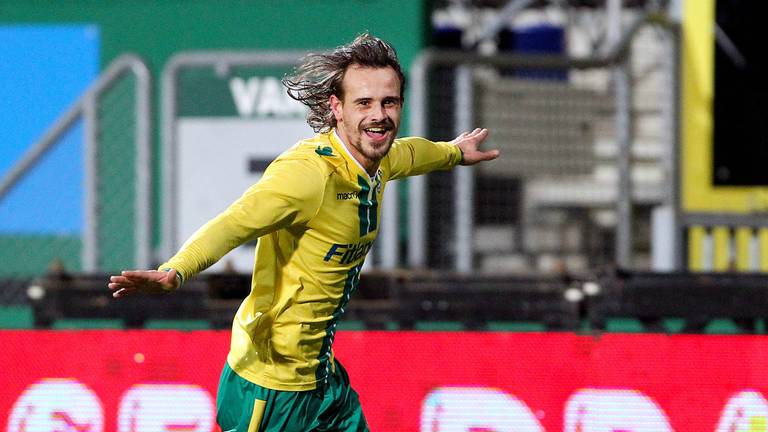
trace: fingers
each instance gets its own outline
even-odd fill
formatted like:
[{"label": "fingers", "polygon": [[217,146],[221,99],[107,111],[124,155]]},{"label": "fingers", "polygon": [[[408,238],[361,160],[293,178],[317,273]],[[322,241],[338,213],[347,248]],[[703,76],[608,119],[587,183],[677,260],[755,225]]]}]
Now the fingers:
[{"label": "fingers", "polygon": [[458,144],[467,137],[468,133],[469,132],[462,132],[462,133],[452,140],[451,142],[455,144]]},{"label": "fingers", "polygon": [[487,151],[483,152],[480,152],[481,159],[482,161],[486,161],[495,159],[500,155],[500,151],[498,149],[494,149],[492,150]]},{"label": "fingers", "polygon": [[122,271],[120,275],[131,280],[150,280],[155,275],[162,272],[152,270],[148,271],[136,270],[130,271]]},{"label": "fingers", "polygon": [[476,128],[469,132],[464,132],[456,138],[456,145],[462,150],[463,156],[462,165],[472,165],[479,162],[492,160],[497,158],[500,154],[499,150],[495,149],[486,151],[479,150],[479,145],[485,141],[489,134],[488,128]]},{"label": "fingers", "polygon": [[152,270],[145,271],[137,270],[131,271],[124,271],[119,275],[115,275],[111,276],[108,284],[108,288],[113,291],[112,295],[116,298],[122,297],[139,292],[144,293],[167,293],[172,291],[178,287],[178,281],[176,277],[176,271],[172,270],[168,272]]},{"label": "fingers", "polygon": [[121,276],[110,276],[110,283],[107,285],[111,288],[131,287],[135,286],[135,282],[125,277]]},{"label": "fingers", "polygon": [[108,284],[108,288],[113,291],[111,295],[115,298],[123,297],[134,293],[141,290],[148,282],[152,281],[152,271],[122,271],[120,275],[115,275],[111,276]]},{"label": "fingers", "polygon": [[475,142],[478,147],[482,142],[484,142],[490,132],[486,129],[478,129],[480,128],[474,130],[473,132],[470,136]]},{"label": "fingers", "polygon": [[500,154],[499,150],[495,149],[494,150],[484,151],[480,151],[476,150],[469,152],[465,152],[464,156],[463,165],[473,165],[480,162],[492,160],[497,158]]},{"label": "fingers", "polygon": [[[125,271],[121,272],[121,276],[127,281],[140,285],[156,283],[162,283],[168,279],[170,272],[163,272],[154,270],[142,271]],[[172,276],[175,277],[175,270]]]},{"label": "fingers", "polygon": [[481,144],[487,137],[489,133],[488,129],[482,128],[476,128],[469,132],[463,132],[456,138],[454,140],[457,144],[464,143],[475,148]]},{"label": "fingers", "polygon": [[473,131],[466,133],[468,137],[473,137],[484,136],[488,134],[488,129],[484,128],[475,128]]},{"label": "fingers", "polygon": [[111,276],[107,287],[113,291],[112,296],[116,298],[125,296],[136,289],[134,282],[130,280],[123,276]]},{"label": "fingers", "polygon": [[117,290],[112,293],[113,298],[118,298],[126,296],[134,292],[136,290],[125,289],[127,288],[123,288]]}]

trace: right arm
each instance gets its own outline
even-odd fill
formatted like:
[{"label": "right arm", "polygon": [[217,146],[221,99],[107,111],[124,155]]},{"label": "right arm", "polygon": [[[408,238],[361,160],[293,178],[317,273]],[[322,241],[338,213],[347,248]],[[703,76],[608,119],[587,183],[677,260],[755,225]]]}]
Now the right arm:
[{"label": "right arm", "polygon": [[118,276],[112,276],[108,287],[114,291],[113,296],[119,297],[134,291],[151,292],[168,292],[177,289],[183,281],[211,266],[231,250],[247,241],[289,226],[304,224],[316,214],[322,201],[325,182],[324,174],[313,161],[299,159],[279,160],[269,166],[261,180],[251,187],[236,201],[223,212],[197,230],[171,259],[161,265],[160,269],[169,271],[145,271],[123,272]]}]

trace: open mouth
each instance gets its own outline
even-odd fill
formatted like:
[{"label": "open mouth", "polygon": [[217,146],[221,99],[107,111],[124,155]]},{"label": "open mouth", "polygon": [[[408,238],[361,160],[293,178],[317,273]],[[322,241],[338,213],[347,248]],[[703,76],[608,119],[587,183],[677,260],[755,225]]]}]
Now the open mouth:
[{"label": "open mouth", "polygon": [[374,124],[362,128],[366,136],[371,139],[377,141],[382,140],[387,138],[389,131],[393,129],[390,125],[384,124]]},{"label": "open mouth", "polygon": [[367,127],[363,129],[366,135],[372,139],[378,140],[384,138],[389,130],[389,128],[382,126],[374,126],[370,127]]}]

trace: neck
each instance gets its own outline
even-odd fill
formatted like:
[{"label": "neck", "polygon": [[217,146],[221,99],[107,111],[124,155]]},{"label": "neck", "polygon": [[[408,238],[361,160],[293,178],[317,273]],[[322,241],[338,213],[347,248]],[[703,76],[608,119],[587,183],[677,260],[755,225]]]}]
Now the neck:
[{"label": "neck", "polygon": [[368,175],[370,177],[374,177],[379,167],[380,161],[374,161],[366,157],[353,146],[348,145],[346,139],[342,136],[343,132],[340,134],[338,129],[334,129],[334,133],[346,151]]}]

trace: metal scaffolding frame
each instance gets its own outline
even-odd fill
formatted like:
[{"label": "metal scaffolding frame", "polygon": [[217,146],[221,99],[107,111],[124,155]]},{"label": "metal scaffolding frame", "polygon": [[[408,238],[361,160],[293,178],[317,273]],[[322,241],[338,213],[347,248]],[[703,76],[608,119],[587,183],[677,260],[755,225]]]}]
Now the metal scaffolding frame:
[{"label": "metal scaffolding frame", "polygon": [[152,178],[151,155],[151,75],[145,62],[136,55],[124,54],[113,61],[91,86],[85,92],[43,135],[10,170],[0,182],[0,199],[7,195],[40,161],[74,125],[82,117],[85,126],[84,149],[85,184],[84,213],[84,226],[82,256],[83,270],[89,272],[100,271],[100,248],[98,240],[99,222],[98,205],[99,199],[98,184],[99,180],[98,165],[99,144],[98,105],[101,96],[109,90],[127,74],[133,74],[136,79],[135,96],[136,100],[135,113],[136,123],[135,127],[136,141],[135,183],[136,187],[134,207],[136,215],[135,226],[135,265],[141,268],[149,267],[152,261],[151,238],[151,186]]},{"label": "metal scaffolding frame", "polygon": [[[628,65],[631,55],[630,46],[637,32],[647,25],[656,25],[668,32],[675,41],[678,37],[678,26],[664,14],[645,11],[603,52],[582,58],[570,58],[566,56],[513,54],[499,53],[489,56],[467,51],[426,50],[419,55],[412,66],[410,74],[410,122],[412,134],[422,136],[427,133],[428,75],[430,69],[437,66],[457,67],[456,100],[465,102],[457,105],[457,130],[471,126],[473,116],[471,100],[471,76],[466,72],[470,66],[486,66],[511,68],[574,69],[604,68],[613,70],[616,111],[615,121],[618,140],[618,166],[627,174],[631,161],[632,134],[631,113],[631,82]],[[466,273],[472,271],[473,244],[471,240],[471,231],[473,224],[470,213],[464,208],[465,204],[473,202],[473,194],[471,186],[471,167],[463,167],[455,171],[456,185],[454,199],[456,203],[455,242],[454,266],[457,271]],[[426,267],[426,181],[426,177],[409,178],[409,227],[410,237],[407,261],[412,268]],[[617,266],[631,268],[632,250],[631,238],[633,186],[629,175],[618,175],[618,196],[616,207],[618,222],[615,248]],[[680,232],[679,180],[676,175],[670,175],[671,184],[666,194],[666,202],[675,209],[673,223],[676,232]],[[676,167],[679,144],[679,135],[676,111],[666,113],[674,130],[669,151],[674,157],[672,167]],[[677,257],[674,261],[680,266],[681,236],[675,236],[671,246]],[[679,93],[678,77],[674,75],[671,94],[676,98]],[[672,63],[679,62],[678,57],[674,55]]]}]

